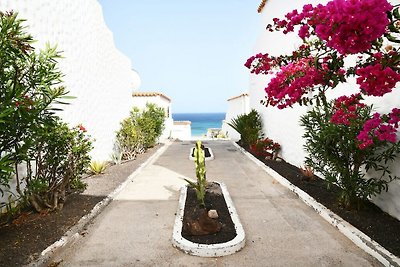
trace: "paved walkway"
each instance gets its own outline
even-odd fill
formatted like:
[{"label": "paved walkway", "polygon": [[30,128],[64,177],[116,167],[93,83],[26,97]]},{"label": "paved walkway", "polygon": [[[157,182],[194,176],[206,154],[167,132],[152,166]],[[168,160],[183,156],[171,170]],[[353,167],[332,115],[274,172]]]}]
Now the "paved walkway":
[{"label": "paved walkway", "polygon": [[211,147],[216,159],[206,162],[208,180],[223,181],[227,186],[237,210],[246,234],[246,245],[244,249],[235,254],[219,258],[203,258],[187,255],[171,246],[172,229],[178,204],[178,190],[184,183],[183,178],[195,178],[194,163],[188,159],[192,142],[175,142],[162,148],[164,152],[136,176],[132,180],[99,216],[88,226],[87,233],[72,245],[63,249],[54,257],[55,262],[62,259],[61,266],[243,266],[382,266],[377,261],[357,247],[292,193],[277,182],[243,154],[229,141],[205,141],[206,146]]}]

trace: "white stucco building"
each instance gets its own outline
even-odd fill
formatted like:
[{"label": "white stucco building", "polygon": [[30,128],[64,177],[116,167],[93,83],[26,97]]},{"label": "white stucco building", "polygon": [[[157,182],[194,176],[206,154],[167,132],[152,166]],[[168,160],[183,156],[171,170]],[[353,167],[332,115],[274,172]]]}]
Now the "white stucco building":
[{"label": "white stucco building", "polygon": [[[292,108],[288,108],[281,110],[274,107],[266,107],[260,104],[260,100],[263,100],[265,95],[264,89],[267,85],[270,77],[263,75],[258,75],[250,74],[249,96],[250,108],[256,109],[261,115],[263,119],[264,131],[266,135],[282,145],[281,155],[285,160],[296,166],[302,166],[306,155],[303,149],[304,139],[302,138],[304,131],[299,122],[300,118],[311,107],[301,107],[297,104]],[[262,17],[262,25],[260,25],[260,34],[254,49],[254,54],[259,53],[268,53],[274,56],[291,53],[302,41],[295,33],[285,35],[281,32],[268,32],[265,28],[266,24],[272,23],[274,17],[283,18],[285,14],[295,9],[301,10],[303,5],[311,3],[309,0],[287,1],[270,0],[261,2],[266,6],[260,6],[259,11]],[[394,181],[389,186],[389,192],[384,192],[372,200],[385,211],[394,216],[400,219],[400,196],[398,193],[400,190],[400,181]],[[397,89],[383,97],[371,98],[367,99],[367,103],[373,103],[376,111],[384,113],[389,112],[392,108],[400,106],[400,84]],[[330,97],[336,97],[344,94],[349,95],[356,92],[358,87],[353,80],[348,83],[340,86],[330,93]],[[399,176],[400,174],[400,160],[398,159],[392,165],[392,171]],[[326,4],[327,0],[312,1],[313,6],[319,3]],[[399,1],[391,0],[392,5]]]},{"label": "white stucco building", "polygon": [[224,135],[232,140],[236,141],[240,139],[240,134],[238,133],[230,126],[226,123],[230,123],[232,119],[237,117],[238,115],[247,114],[250,112],[249,97],[248,93],[243,93],[239,95],[228,99],[228,107],[225,118],[222,124],[222,130],[221,130]]}]

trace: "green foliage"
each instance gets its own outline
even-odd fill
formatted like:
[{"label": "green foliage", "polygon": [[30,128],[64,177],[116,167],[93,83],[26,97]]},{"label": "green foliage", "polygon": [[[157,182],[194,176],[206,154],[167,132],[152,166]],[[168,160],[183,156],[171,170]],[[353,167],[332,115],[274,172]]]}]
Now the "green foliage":
[{"label": "green foliage", "polygon": [[[378,194],[383,190],[388,190],[388,183],[397,177],[391,175],[387,163],[394,160],[396,151],[399,152],[399,145],[386,142],[382,142],[376,146],[372,146],[366,149],[360,149],[357,139],[357,135],[361,131],[366,120],[370,118],[372,107],[368,106],[360,108],[357,113],[358,118],[353,121],[350,125],[336,124],[330,122],[332,114],[332,103],[329,103],[326,108],[316,107],[301,118],[301,123],[305,128],[304,138],[306,139],[305,149],[308,153],[305,164],[323,175],[328,183],[328,187],[333,184],[338,185],[341,189],[339,197],[339,202],[347,208],[361,208],[363,202],[373,196]],[[373,177],[368,178],[364,172],[370,169],[374,170]]]},{"label": "green foliage", "polygon": [[231,120],[228,124],[230,126],[240,134],[241,138],[240,142],[242,146],[248,148],[252,144],[256,143],[258,139],[262,138],[263,134],[262,133],[262,122],[261,117],[256,110],[252,109],[250,113],[246,114],[239,115]]},{"label": "green foliage", "polygon": [[[27,33],[22,25],[23,20],[17,18],[17,13],[0,13],[0,137],[0,193],[8,190],[11,177],[15,175],[17,185],[16,190],[18,194],[17,198],[27,201],[39,211],[45,209],[61,209],[65,200],[66,190],[84,188],[81,178],[90,161],[88,154],[92,147],[90,141],[79,126],[71,129],[56,116],[55,112],[60,111],[60,104],[67,104],[64,100],[72,98],[61,84],[62,74],[58,68],[57,61],[60,56],[55,47],[51,47],[47,44],[44,50],[37,52],[31,45],[33,38]],[[27,165],[27,176],[21,178],[16,168],[23,163]],[[20,186],[24,181],[27,185],[25,191],[21,190]]]},{"label": "green foliage", "polygon": [[164,109],[154,104],[148,103],[145,109],[139,114],[141,115],[136,116],[137,121],[137,125],[139,126],[141,130],[144,135],[144,146],[146,149],[152,147],[157,143],[158,139],[161,135],[164,128],[165,113]]},{"label": "green foliage", "polygon": [[117,141],[118,149],[122,154],[122,158],[127,160],[134,159],[136,155],[155,145],[164,128],[165,110],[153,104],[147,104],[145,109],[141,111],[137,108],[133,108],[130,114],[130,117],[125,119],[121,122],[121,127],[117,134]]},{"label": "green foliage", "polygon": [[108,166],[107,162],[101,161],[92,161],[89,166],[89,169],[91,173],[95,175],[102,174],[103,174],[106,169]]},{"label": "green foliage", "polygon": [[206,175],[205,156],[203,147],[201,141],[197,141],[196,144],[194,151],[195,164],[196,168],[196,172],[197,182],[195,183],[187,179],[184,180],[190,185],[190,186],[196,190],[196,196],[198,201],[200,205],[204,207],[205,205],[204,201],[207,184]]},{"label": "green foliage", "polygon": [[132,117],[128,117],[130,118],[125,119],[121,122],[121,126],[119,131],[117,133],[117,144],[119,152],[121,153],[124,160],[130,160],[135,158],[137,154],[144,152],[144,136],[140,128]]},{"label": "green foliage", "polygon": [[114,152],[114,153],[110,155],[111,160],[113,164],[118,165],[122,163],[122,158],[123,156],[121,152]]},{"label": "green foliage", "polygon": [[11,180],[11,176],[13,172],[13,162],[14,161],[10,160],[10,155],[4,155],[4,156],[0,154],[0,192],[1,196],[4,196],[4,190],[10,189],[9,188],[9,181]]},{"label": "green foliage", "polygon": [[29,161],[27,161],[28,169],[28,174],[26,180],[28,190],[27,194],[30,202],[37,211],[48,209],[53,210],[62,208],[68,190],[75,189],[81,189],[84,185],[81,179],[89,165],[90,161],[88,154],[92,147],[91,141],[81,129],[79,126],[71,129],[66,124],[57,120],[52,123],[46,124],[36,129],[34,141],[28,152]]},{"label": "green foliage", "polygon": [[[17,179],[17,184],[21,183],[15,168],[22,160],[27,160],[27,152],[33,142],[34,136],[32,135],[36,126],[45,124],[52,120],[55,109],[51,104],[62,103],[60,99],[65,98],[67,93],[64,87],[60,86],[62,73],[57,68],[56,59],[60,57],[56,49],[48,46],[37,54],[31,45],[33,40],[21,24],[24,21],[17,18],[17,13],[0,13],[0,108],[0,192],[8,188],[8,183],[14,173]],[[21,190],[17,186],[17,191],[21,194]]]}]

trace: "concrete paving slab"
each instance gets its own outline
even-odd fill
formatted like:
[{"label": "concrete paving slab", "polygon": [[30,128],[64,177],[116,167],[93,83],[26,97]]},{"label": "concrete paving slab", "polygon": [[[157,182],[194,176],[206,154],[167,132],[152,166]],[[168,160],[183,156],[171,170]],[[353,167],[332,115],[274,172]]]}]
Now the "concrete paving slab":
[{"label": "concrete paving slab", "polygon": [[145,167],[120,193],[115,199],[89,226],[85,235],[70,246],[58,252],[52,260],[63,260],[60,266],[382,266],[379,262],[361,250],[300,200],[291,192],[283,187],[235,148],[230,141],[208,141],[208,146],[212,148],[215,155],[215,160],[207,162],[207,178],[216,177],[226,184],[234,203],[246,233],[246,245],[239,253],[219,258],[203,258],[187,255],[172,246],[171,239],[174,219],[178,204],[177,199],[179,186],[182,185],[182,177],[194,177],[194,164],[187,157],[191,142],[175,142],[151,164]]}]

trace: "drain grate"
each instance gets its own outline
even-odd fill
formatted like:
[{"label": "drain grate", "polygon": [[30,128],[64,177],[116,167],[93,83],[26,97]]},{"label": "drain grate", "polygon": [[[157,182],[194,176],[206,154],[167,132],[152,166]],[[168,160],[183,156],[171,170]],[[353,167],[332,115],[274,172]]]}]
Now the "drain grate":
[{"label": "drain grate", "polygon": [[238,150],[234,148],[228,148],[227,151],[234,152],[236,152]]}]

